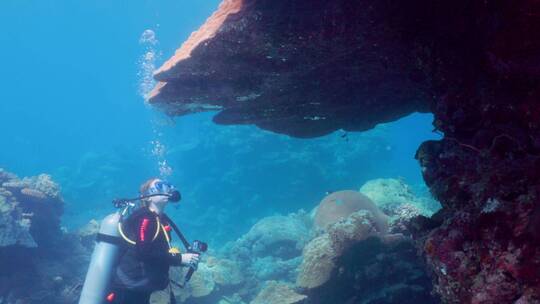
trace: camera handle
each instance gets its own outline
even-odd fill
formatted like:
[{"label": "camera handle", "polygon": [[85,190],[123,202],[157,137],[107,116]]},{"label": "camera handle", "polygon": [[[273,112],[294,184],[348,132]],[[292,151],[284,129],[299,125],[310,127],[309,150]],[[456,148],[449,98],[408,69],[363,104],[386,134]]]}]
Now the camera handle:
[{"label": "camera handle", "polygon": [[[200,254],[199,252],[195,252],[192,247],[191,245],[182,233],[174,222],[165,214],[164,215],[165,218],[178,236],[186,249],[187,253],[195,253]],[[190,280],[192,276],[195,271],[195,267],[190,267],[185,277],[184,276],[184,281],[180,284],[171,280],[175,285],[181,288],[184,288],[185,284]]]}]

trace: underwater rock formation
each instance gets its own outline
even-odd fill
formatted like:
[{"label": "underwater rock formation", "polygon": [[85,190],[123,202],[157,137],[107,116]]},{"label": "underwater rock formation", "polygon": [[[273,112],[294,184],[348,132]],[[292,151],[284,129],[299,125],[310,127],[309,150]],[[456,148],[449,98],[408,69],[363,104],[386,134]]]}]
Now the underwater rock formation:
[{"label": "underwater rock formation", "polygon": [[[536,34],[540,29],[540,6],[537,1],[518,1],[493,1],[465,4],[454,3],[453,18],[447,18],[430,31],[443,35],[447,40],[429,57],[439,62],[433,71],[437,102],[431,107],[435,117],[434,126],[445,135],[441,141],[430,141],[422,144],[417,153],[426,183],[443,208],[417,237],[419,242],[436,277],[436,290],[447,303],[540,303],[540,243],[538,235],[539,228],[540,152],[540,40]],[[441,16],[442,10],[436,10],[433,17]]]},{"label": "underwater rock formation", "polygon": [[540,183],[540,113],[538,105],[540,98],[540,5],[534,0],[504,1],[328,1],[316,0],[295,1],[231,0],[224,3],[242,3],[233,10],[223,4],[219,13],[229,15],[215,34],[184,49],[191,55],[171,62],[155,76],[161,82],[149,101],[174,116],[204,110],[221,110],[214,120],[219,123],[251,123],[272,131],[303,137],[322,135],[337,129],[360,130],[372,127],[376,123],[391,120],[415,111],[431,110],[435,116],[435,128],[445,134],[443,140],[424,143],[417,154],[427,183],[443,208],[432,220],[419,220],[416,236],[436,277],[436,289],[446,303],[540,303],[540,243],[538,235]]},{"label": "underwater rock formation", "polygon": [[418,153],[426,180],[443,205],[443,210],[425,225],[417,235],[419,243],[436,275],[436,290],[447,303],[514,303],[540,303],[540,286],[538,282],[540,275],[540,261],[539,214],[538,157],[525,153],[513,151],[520,146],[512,146],[501,147],[496,143],[477,152],[465,146],[455,145],[453,140],[446,139],[441,142],[430,142],[423,144]]},{"label": "underwater rock formation", "polygon": [[171,115],[180,115],[203,111],[221,111],[213,120],[221,124],[254,124],[264,129],[300,137],[320,136],[338,129],[357,131],[370,129],[378,122],[391,121],[415,111],[428,111],[427,81],[422,71],[422,66],[413,55],[419,51],[412,41],[407,40],[414,28],[414,20],[402,14],[411,10],[408,4],[373,1],[350,2],[345,0],[333,1],[312,0],[295,2],[254,0],[227,0],[222,2],[217,12],[177,50],[176,54],[157,71],[154,78],[160,82],[149,97],[149,102]]}]

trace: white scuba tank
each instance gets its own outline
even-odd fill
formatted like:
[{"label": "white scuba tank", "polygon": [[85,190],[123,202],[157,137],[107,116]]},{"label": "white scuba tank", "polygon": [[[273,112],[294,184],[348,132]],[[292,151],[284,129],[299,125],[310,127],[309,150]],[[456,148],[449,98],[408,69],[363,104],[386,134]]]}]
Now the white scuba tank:
[{"label": "white scuba tank", "polygon": [[109,289],[113,271],[116,265],[118,259],[121,241],[123,241],[119,233],[118,224],[121,218],[121,213],[117,212],[107,216],[102,220],[97,238],[97,242],[92,255],[91,260],[80,297],[79,304],[101,304],[106,302],[107,293]]}]

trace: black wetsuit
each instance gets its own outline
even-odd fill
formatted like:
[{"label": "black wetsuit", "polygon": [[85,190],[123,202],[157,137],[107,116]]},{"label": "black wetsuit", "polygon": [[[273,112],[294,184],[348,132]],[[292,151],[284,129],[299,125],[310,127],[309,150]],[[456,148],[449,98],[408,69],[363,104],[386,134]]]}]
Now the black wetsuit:
[{"label": "black wetsuit", "polygon": [[[137,243],[134,245],[127,244],[121,251],[119,263],[114,273],[112,288],[112,292],[115,294],[113,303],[145,304],[149,303],[149,299],[152,292],[164,289],[169,285],[169,266],[179,266],[181,263],[181,254],[174,255],[169,252],[169,245],[166,238],[165,233],[167,233],[170,240],[170,232],[165,232],[158,224],[157,219],[158,215],[144,206],[134,212],[123,224],[123,230],[129,238]],[[169,225],[165,217],[159,217],[160,224],[166,227]],[[159,231],[155,238],[158,227]]]}]

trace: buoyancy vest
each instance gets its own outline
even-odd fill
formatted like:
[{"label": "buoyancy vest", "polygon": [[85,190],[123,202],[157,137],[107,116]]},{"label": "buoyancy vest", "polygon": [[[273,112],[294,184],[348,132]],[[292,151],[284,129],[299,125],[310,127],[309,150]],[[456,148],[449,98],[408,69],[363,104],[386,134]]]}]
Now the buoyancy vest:
[{"label": "buoyancy vest", "polygon": [[[119,261],[113,276],[113,287],[117,289],[126,289],[136,291],[153,292],[153,291],[165,289],[169,283],[169,267],[177,263],[169,252],[170,248],[170,232],[165,228],[168,224],[166,217],[160,217],[151,211],[146,207],[141,207],[135,211],[125,220],[118,226],[125,241],[125,246],[122,246]],[[176,259],[178,264],[182,261],[177,257]]]}]

